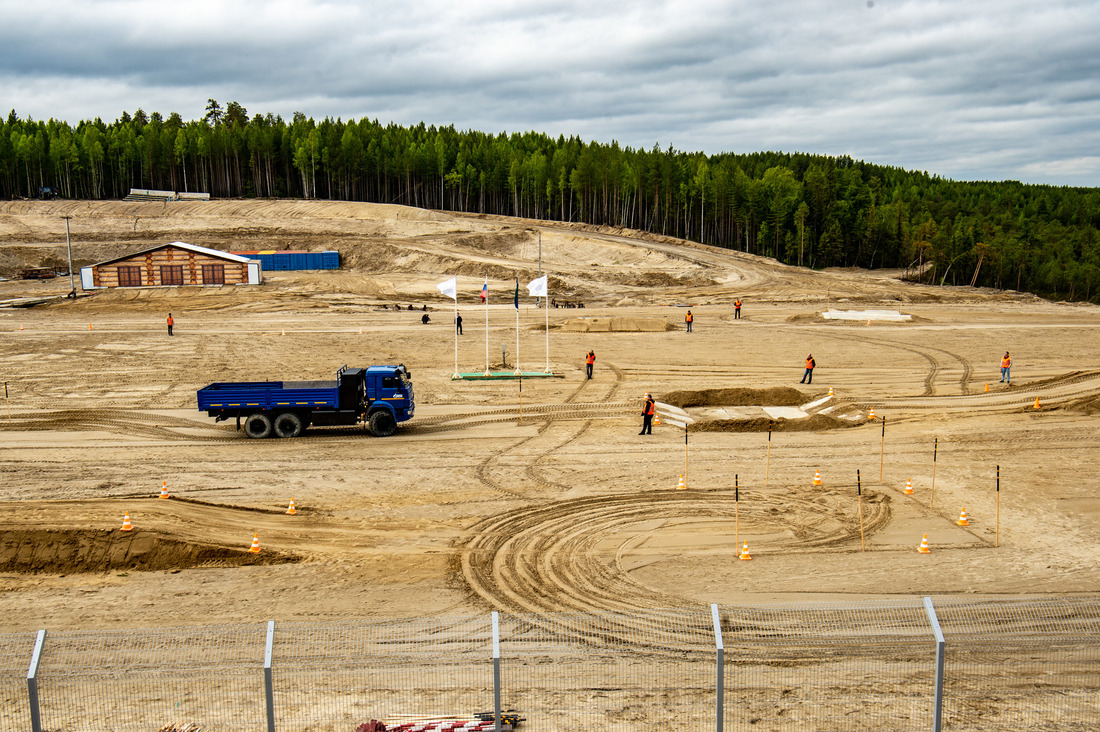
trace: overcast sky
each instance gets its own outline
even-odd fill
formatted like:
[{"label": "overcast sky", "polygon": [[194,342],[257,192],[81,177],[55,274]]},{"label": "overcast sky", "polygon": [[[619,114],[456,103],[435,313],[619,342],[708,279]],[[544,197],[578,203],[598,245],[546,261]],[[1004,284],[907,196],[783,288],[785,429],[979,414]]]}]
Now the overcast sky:
[{"label": "overcast sky", "polygon": [[0,105],[24,118],[115,121],[123,111],[178,112],[186,120],[202,118],[208,98],[239,102],[250,113],[376,119],[383,123],[449,125],[488,132],[537,131],[635,147],[742,153],[770,150],[838,155],[965,180],[1017,180],[1058,185],[1100,186],[1100,0],[767,0],[602,2],[598,0],[352,2],[348,0],[200,1],[0,0]]}]

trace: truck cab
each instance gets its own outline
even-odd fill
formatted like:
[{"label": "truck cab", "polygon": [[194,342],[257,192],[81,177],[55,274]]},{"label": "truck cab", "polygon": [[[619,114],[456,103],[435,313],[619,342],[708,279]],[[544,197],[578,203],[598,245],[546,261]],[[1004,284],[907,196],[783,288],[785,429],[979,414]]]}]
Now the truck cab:
[{"label": "truck cab", "polygon": [[406,421],[414,416],[415,404],[411,375],[402,363],[396,366],[372,366],[364,370],[363,380],[365,417],[372,434],[379,436],[390,436],[396,429],[397,423]]}]

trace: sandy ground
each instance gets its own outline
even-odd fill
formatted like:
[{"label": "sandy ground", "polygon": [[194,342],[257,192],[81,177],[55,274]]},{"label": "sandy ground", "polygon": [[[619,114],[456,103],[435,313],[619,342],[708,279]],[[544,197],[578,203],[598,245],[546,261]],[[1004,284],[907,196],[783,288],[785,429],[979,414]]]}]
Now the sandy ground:
[{"label": "sandy ground", "polygon": [[[82,264],[177,239],[225,249],[338,249],[345,267],[337,272],[269,273],[265,286],[127,290],[0,311],[0,370],[7,389],[0,425],[0,607],[9,630],[129,627],[466,613],[683,607],[712,603],[915,595],[1088,594],[1100,591],[1097,409],[1100,405],[1099,308],[1049,303],[1013,293],[905,284],[890,273],[800,271],[769,260],[630,232],[361,204],[221,201],[206,204],[0,203],[0,268],[65,259],[64,215],[71,215],[74,256]],[[253,441],[195,410],[195,389],[216,380],[330,379],[339,366],[400,362],[413,371],[417,413],[394,437],[378,439],[356,429],[309,430],[302,439]],[[494,368],[515,366],[517,335],[511,290],[537,276],[539,252],[553,295],[586,307],[537,310],[526,296],[519,314],[519,366],[550,378],[453,382],[451,372]],[[666,423],[639,437],[641,396],[680,402],[703,424],[687,434]],[[65,294],[68,278],[39,282],[0,282],[0,300]],[[911,322],[826,321],[822,310],[899,309]],[[465,330],[455,354],[451,304],[434,286],[458,273]],[[1013,352],[1012,385],[998,383],[1000,355]],[[811,386],[798,383],[807,352],[819,364]],[[489,322],[476,300],[483,276],[490,278]],[[394,304],[430,307],[429,325]],[[783,410],[807,404],[811,418],[785,420]],[[596,351],[595,378],[584,379],[584,354]],[[682,328],[687,306],[696,315],[693,334]],[[174,338],[164,332],[168,311],[177,319]],[[259,555],[246,552],[255,533],[263,546]],[[732,317],[736,297],[744,299],[743,319]],[[736,561],[745,541],[754,561]],[[118,532],[127,511],[135,531]],[[932,552],[916,552],[925,533]],[[955,524],[965,507],[971,526]]]}]

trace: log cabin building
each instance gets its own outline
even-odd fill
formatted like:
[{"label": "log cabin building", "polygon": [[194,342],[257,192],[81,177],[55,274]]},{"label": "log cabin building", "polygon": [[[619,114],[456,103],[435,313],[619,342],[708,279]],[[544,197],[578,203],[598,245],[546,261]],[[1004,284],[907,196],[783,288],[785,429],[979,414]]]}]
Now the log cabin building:
[{"label": "log cabin building", "polygon": [[259,284],[263,275],[259,260],[177,241],[81,268],[81,286],[84,291],[118,287],[159,287],[166,286]]}]

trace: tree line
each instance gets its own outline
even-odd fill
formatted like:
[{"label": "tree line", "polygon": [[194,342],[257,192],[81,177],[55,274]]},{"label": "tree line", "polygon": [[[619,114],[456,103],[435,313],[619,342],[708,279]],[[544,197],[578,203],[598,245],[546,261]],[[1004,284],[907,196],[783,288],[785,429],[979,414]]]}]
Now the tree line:
[{"label": "tree line", "polygon": [[291,197],[396,203],[419,207],[628,227],[771,257],[788,264],[811,267],[909,268],[923,282],[1023,290],[1058,299],[1100,301],[1100,189],[1029,185],[1014,181],[966,182],[840,157],[778,152],[706,155],[667,148],[638,149],[534,132],[499,134],[424,125],[402,126],[370,120],[313,119],[296,112],[290,121],[270,114],[249,116],[240,103],[209,100],[203,119],[185,121],[177,114],[124,113],[114,122],[21,119],[13,110],[0,126],[0,198],[38,197],[45,188],[74,199],[122,198],[132,187],[207,192],[216,197]]}]

